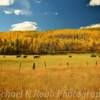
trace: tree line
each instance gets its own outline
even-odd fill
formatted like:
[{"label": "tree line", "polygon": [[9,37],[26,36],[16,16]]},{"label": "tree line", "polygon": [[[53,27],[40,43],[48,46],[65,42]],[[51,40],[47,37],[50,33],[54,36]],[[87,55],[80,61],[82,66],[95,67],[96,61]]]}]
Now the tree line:
[{"label": "tree line", "polygon": [[76,53],[80,53],[85,52],[83,53],[90,52],[100,52],[100,31],[86,30],[51,30],[53,31],[39,32],[34,31],[28,32],[29,31],[19,32],[21,31],[13,32],[5,32],[0,34],[0,54],[3,55],[10,55],[23,54],[27,55],[32,54],[62,54],[70,52]]}]

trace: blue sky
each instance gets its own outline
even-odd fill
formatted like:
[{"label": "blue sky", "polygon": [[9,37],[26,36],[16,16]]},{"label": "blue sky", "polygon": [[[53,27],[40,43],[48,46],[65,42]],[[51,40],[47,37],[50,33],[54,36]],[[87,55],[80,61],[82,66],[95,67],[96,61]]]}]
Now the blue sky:
[{"label": "blue sky", "polygon": [[0,0],[0,31],[18,30],[38,30],[36,29],[43,30],[57,29],[72,28],[78,28],[91,25],[94,24],[99,24],[100,22],[100,0]]}]

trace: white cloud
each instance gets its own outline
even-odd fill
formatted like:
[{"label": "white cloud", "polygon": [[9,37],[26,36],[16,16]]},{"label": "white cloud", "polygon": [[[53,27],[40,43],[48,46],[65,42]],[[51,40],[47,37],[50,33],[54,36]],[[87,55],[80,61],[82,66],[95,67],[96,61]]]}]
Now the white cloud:
[{"label": "white cloud", "polygon": [[51,15],[58,16],[60,14],[57,12],[45,12],[42,14],[47,15]]},{"label": "white cloud", "polygon": [[32,12],[31,11],[26,9],[27,10],[23,10],[18,9],[14,10],[14,14],[17,15],[30,15]]},{"label": "white cloud", "polygon": [[12,14],[12,12],[8,10],[4,10],[4,13],[7,14]]},{"label": "white cloud", "polygon": [[17,10],[14,10],[15,15],[20,15],[22,12],[23,11],[19,9],[15,9]]},{"label": "white cloud", "polygon": [[26,22],[19,23],[12,25],[10,31],[34,31],[38,29],[37,24],[38,23],[34,22],[24,21]]},{"label": "white cloud", "polygon": [[89,26],[82,27],[79,29],[84,29],[87,28],[85,29],[90,28],[100,28],[100,23],[98,24],[93,24]]},{"label": "white cloud", "polygon": [[7,14],[11,14],[20,15],[21,14],[21,10],[17,9],[13,10],[15,9],[10,9],[8,10],[4,10],[4,13]]},{"label": "white cloud", "polygon": [[100,0],[90,0],[90,1],[89,5],[92,6],[100,6]]},{"label": "white cloud", "polygon": [[13,4],[15,0],[0,0],[0,6],[9,6]]},{"label": "white cloud", "polygon": [[34,0],[34,2],[39,4],[42,3],[42,0]]},{"label": "white cloud", "polygon": [[59,13],[57,12],[55,12],[54,15],[59,15]]},{"label": "white cloud", "polygon": [[15,9],[11,9],[7,10],[2,11],[6,14],[14,14],[18,16],[19,15],[27,15],[31,14],[31,11],[27,10]]},{"label": "white cloud", "polygon": [[[0,9],[0,12],[3,12],[5,14],[9,14],[22,15],[28,15],[32,14],[32,11],[30,9],[31,6],[29,0],[0,0],[0,8],[2,5],[2,9]],[[13,4],[17,5],[15,7],[10,5],[14,5]],[[18,5],[19,5],[19,6],[18,7]]]}]

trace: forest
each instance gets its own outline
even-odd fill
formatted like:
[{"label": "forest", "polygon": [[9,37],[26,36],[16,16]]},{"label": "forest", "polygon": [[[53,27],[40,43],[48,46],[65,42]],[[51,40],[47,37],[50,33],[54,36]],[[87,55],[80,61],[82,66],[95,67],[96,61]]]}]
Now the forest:
[{"label": "forest", "polygon": [[79,53],[96,52],[100,52],[100,29],[61,29],[63,30],[58,30],[40,31],[22,31],[0,32],[0,55],[18,55],[25,54],[23,55],[40,54],[57,54],[74,53]]}]

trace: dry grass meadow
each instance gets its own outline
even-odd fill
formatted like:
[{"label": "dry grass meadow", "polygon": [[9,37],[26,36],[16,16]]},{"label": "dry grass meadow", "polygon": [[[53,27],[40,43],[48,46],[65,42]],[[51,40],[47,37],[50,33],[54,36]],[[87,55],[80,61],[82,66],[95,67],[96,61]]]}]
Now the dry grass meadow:
[{"label": "dry grass meadow", "polygon": [[[70,58],[69,55],[63,55],[49,56],[51,55],[43,56],[39,57],[41,58],[35,59],[34,60],[33,56],[29,56],[26,58],[16,58],[16,56],[5,56],[7,57],[0,56],[0,100],[100,100],[100,58],[99,56],[95,57],[91,57],[91,55],[89,54],[72,54]],[[33,70],[33,66],[35,62],[35,67]]]}]

